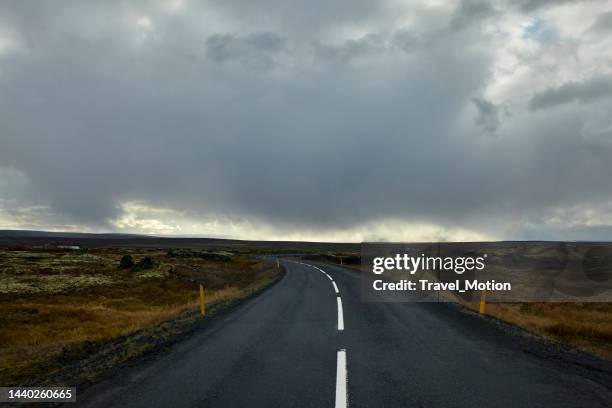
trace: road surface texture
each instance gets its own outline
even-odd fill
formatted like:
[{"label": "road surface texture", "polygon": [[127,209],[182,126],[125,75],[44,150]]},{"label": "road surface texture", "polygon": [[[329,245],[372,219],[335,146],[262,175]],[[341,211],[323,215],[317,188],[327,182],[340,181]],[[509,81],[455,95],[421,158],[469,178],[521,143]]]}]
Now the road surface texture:
[{"label": "road surface texture", "polygon": [[122,370],[117,376],[91,387],[78,397],[77,406],[108,408],[114,407],[410,407],[612,407],[612,384],[609,364],[579,355],[567,358],[567,354],[530,337],[452,305],[427,303],[364,303],[360,301],[360,278],[357,272],[339,267],[310,262],[303,263],[284,261],[286,276],[273,287],[228,313],[157,358]]}]

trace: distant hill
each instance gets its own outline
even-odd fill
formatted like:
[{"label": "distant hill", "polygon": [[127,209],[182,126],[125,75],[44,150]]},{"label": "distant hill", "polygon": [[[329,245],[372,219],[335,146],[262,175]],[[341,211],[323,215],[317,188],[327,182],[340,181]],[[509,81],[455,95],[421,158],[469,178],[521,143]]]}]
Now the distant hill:
[{"label": "distant hill", "polygon": [[31,246],[53,245],[90,247],[137,247],[160,248],[195,247],[209,247],[246,250],[263,249],[268,252],[277,250],[282,252],[293,251],[299,252],[303,251],[314,252],[343,250],[344,251],[359,251],[360,243],[295,242],[291,241],[248,241],[218,238],[159,237],[134,234],[59,232],[18,230],[0,230],[0,247]]},{"label": "distant hill", "polygon": [[5,237],[36,237],[59,238],[88,238],[111,239],[148,238],[151,236],[135,234],[107,233],[92,233],[70,232],[54,232],[48,231],[26,230],[0,230],[0,238]]}]

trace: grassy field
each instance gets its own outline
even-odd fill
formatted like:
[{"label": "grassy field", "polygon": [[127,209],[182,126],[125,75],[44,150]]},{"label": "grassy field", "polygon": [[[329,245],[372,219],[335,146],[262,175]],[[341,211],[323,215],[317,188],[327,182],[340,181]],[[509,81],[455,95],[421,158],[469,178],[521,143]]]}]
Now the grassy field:
[{"label": "grassy field", "polygon": [[[594,302],[564,301],[542,302],[487,302],[485,313],[498,319],[505,321],[552,340],[564,343],[607,359],[612,359],[612,303]],[[576,280],[569,282],[575,287],[584,286],[593,288],[594,282],[604,283],[607,279],[612,257],[612,246],[608,244],[595,245],[586,243],[571,243],[559,245],[555,243],[517,243],[480,250],[489,253],[488,265],[495,271],[496,279],[503,280],[504,273],[511,278],[513,274],[519,274],[520,278],[514,281],[523,281],[527,288],[536,283],[521,277],[532,273],[564,270],[568,275],[576,276]],[[585,264],[586,259],[596,266],[585,271],[596,281],[589,281],[577,268]],[[479,303],[462,303],[474,310],[479,310]]]},{"label": "grassy field", "polygon": [[[274,280],[278,273],[273,266],[252,256],[261,253],[274,253],[278,248],[255,249],[247,247],[152,248],[102,247],[85,250],[73,250],[42,247],[0,248],[0,385],[22,385],[29,384],[62,366],[70,365],[96,353],[100,347],[140,333],[146,341],[120,342],[120,350],[104,355],[109,367],[146,351],[160,341],[159,337],[176,335],[177,328],[167,324],[185,316],[197,317],[199,283],[205,285],[207,305],[244,297]],[[612,358],[612,303],[487,303],[486,314],[557,341],[565,343],[608,359]],[[359,269],[359,251],[326,251],[306,257],[325,262],[343,262]],[[499,263],[508,263],[505,257],[512,256],[512,249],[501,248],[491,253]],[[137,265],[119,270],[120,259],[129,254]],[[543,251],[532,245],[523,250],[530,257],[543,257]],[[462,302],[466,306],[477,311],[478,303]],[[150,265],[138,265],[146,256],[152,260]],[[287,253],[298,251],[291,248],[282,248]],[[165,326],[163,332],[154,330]]]},{"label": "grassy field", "polygon": [[[202,249],[194,250],[117,249],[63,250],[52,248],[18,248],[0,250],[0,339],[0,385],[24,385],[60,366],[83,357],[79,351],[94,345],[99,345],[197,310],[200,282],[206,289],[206,301],[208,305],[242,297],[271,282],[279,274],[270,263],[225,252],[208,252]],[[130,255],[137,265],[124,269],[118,269],[121,257]],[[137,263],[146,257],[153,262],[144,266]]]},{"label": "grassy field", "polygon": [[[612,361],[612,303],[525,303],[519,304],[491,303],[486,305],[486,314],[536,333],[550,339],[571,345],[577,348],[599,356]],[[477,310],[478,304],[472,304],[470,308]]]},{"label": "grassy field", "polygon": [[[592,302],[534,302],[530,303],[504,302],[497,303],[487,302],[485,314],[507,322],[549,339],[566,344],[612,361],[612,303]],[[555,248],[545,244],[531,243],[517,243],[496,247],[490,244],[486,249],[491,263],[501,265],[515,272],[527,266],[536,268],[548,268],[557,264],[553,261],[559,256]],[[323,262],[338,263],[340,254],[351,261],[355,254],[347,253],[333,253],[325,258],[312,258]],[[464,306],[475,311],[479,311],[479,303],[460,300],[453,296],[448,298],[459,302]],[[345,265],[361,271],[365,270],[370,271],[370,266],[353,263],[349,265]],[[609,256],[612,251],[612,246],[604,245],[604,255]],[[581,260],[575,252],[568,251],[568,258]],[[482,250],[479,244],[471,244],[474,250]],[[466,245],[461,244],[460,250],[465,252]],[[610,265],[606,260],[603,265]]]}]

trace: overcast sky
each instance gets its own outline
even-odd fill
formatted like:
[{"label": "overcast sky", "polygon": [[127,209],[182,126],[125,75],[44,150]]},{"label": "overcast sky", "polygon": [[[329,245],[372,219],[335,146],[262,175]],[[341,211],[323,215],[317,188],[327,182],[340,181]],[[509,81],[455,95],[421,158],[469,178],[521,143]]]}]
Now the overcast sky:
[{"label": "overcast sky", "polygon": [[612,239],[612,1],[523,0],[519,1],[482,1],[260,0],[174,1],[100,2],[3,1],[0,5],[0,229],[30,229],[135,232],[161,235],[221,236],[247,239],[370,240],[574,239]]}]

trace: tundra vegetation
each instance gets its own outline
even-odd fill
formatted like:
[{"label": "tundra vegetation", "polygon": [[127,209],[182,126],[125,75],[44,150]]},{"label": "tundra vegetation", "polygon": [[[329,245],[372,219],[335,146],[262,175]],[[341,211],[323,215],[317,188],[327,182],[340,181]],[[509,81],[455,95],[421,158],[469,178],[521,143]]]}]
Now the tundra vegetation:
[{"label": "tundra vegetation", "polygon": [[[591,302],[573,302],[487,303],[485,312],[488,315],[535,333],[551,340],[566,344],[609,360],[612,359],[612,302]],[[575,250],[581,246],[591,247],[591,243],[581,244],[568,245],[569,249],[548,243],[517,243],[493,249],[489,255],[489,261],[493,267],[497,266],[516,271],[522,269],[524,263],[536,271],[550,272],[562,267],[561,259],[567,256],[568,268],[577,263],[593,260],[593,257],[584,258],[584,251]],[[597,257],[597,268],[589,268],[586,272],[603,284],[608,282],[612,255],[612,246],[606,244],[592,248]],[[466,306],[476,311],[480,308],[478,302],[461,302]]]},{"label": "tundra vegetation", "polygon": [[[612,359],[612,303],[594,302],[512,302],[500,303],[486,302],[485,314],[549,339],[599,356],[608,360]],[[564,255],[566,248],[555,243],[519,242],[515,243],[473,243],[443,244],[442,251],[456,252],[461,255],[488,253],[487,267],[506,268],[508,273],[514,273],[527,267],[531,268],[535,271],[554,271],[564,264],[560,260]],[[612,244],[603,244],[593,247],[595,256],[583,259],[581,251],[573,251],[570,243],[567,255],[570,265],[595,260],[598,265],[587,270],[591,277],[600,281],[602,285],[609,285],[610,269],[612,262]],[[342,256],[344,265],[371,273],[371,265],[362,265],[355,259],[358,255],[354,253],[329,252],[326,256],[311,257],[317,260],[337,264]],[[431,255],[437,255],[437,248],[435,244],[415,244],[414,247],[407,246],[406,251],[412,254],[424,253]],[[469,300],[453,296],[451,299],[478,313],[480,305],[478,299]],[[583,244],[589,248],[592,244]],[[385,276],[393,276],[391,272]]]},{"label": "tundra vegetation", "polygon": [[[125,338],[169,321],[189,316],[197,319],[199,284],[204,285],[207,305],[219,304],[244,297],[272,282],[279,275],[273,264],[253,257],[221,251],[214,252],[201,249],[188,250],[109,248],[78,250],[50,247],[0,249],[0,364],[0,385],[44,384],[46,375],[87,357],[94,350],[120,338]],[[150,346],[140,341],[136,346],[132,341],[133,350],[123,350],[115,356],[119,360],[125,360],[147,350]]]}]

